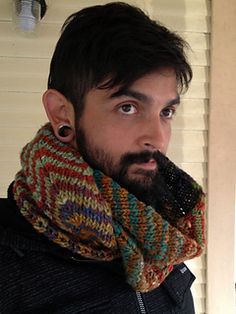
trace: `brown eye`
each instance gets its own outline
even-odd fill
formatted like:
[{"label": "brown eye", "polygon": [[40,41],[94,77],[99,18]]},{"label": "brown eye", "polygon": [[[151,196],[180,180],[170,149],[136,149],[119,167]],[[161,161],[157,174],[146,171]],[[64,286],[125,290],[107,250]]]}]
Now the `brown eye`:
[{"label": "brown eye", "polygon": [[174,108],[166,108],[162,110],[161,115],[163,117],[167,119],[171,119],[174,115],[176,111]]},{"label": "brown eye", "polygon": [[119,107],[119,111],[124,114],[130,115],[136,113],[137,111],[136,107],[132,104],[124,104]]}]

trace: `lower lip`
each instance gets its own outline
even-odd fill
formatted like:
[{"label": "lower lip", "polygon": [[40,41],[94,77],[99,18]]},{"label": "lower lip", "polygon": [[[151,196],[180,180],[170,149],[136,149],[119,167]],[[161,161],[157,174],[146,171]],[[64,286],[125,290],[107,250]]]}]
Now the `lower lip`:
[{"label": "lower lip", "polygon": [[138,167],[146,170],[155,170],[157,169],[157,165],[156,161],[153,160],[152,162],[152,160],[146,163],[142,163],[138,164]]}]

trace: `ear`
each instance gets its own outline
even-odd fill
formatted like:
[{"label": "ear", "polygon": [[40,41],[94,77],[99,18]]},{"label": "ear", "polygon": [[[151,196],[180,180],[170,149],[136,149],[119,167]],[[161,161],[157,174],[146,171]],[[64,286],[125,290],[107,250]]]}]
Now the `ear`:
[{"label": "ear", "polygon": [[[68,143],[75,147],[75,116],[74,109],[71,103],[67,100],[65,96],[56,90],[52,89],[48,89],[44,94],[42,99],[45,110],[48,118],[52,126],[55,135],[59,140],[63,142]],[[66,136],[61,136],[59,133],[60,128],[64,125],[69,126],[70,130],[68,131]]]}]

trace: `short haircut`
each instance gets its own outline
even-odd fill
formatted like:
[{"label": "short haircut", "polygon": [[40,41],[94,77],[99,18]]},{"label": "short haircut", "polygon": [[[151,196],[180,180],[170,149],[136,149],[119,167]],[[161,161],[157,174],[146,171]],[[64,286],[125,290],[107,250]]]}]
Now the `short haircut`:
[{"label": "short haircut", "polygon": [[48,88],[52,88],[58,90],[73,104],[77,119],[82,112],[84,97],[88,91],[94,88],[111,88],[119,85],[124,86],[128,86],[141,77],[156,70],[164,68],[173,68],[175,72],[180,92],[187,89],[192,78],[192,72],[191,67],[186,58],[185,49],[189,46],[182,38],[159,23],[149,18],[141,9],[122,2],[115,2],[104,5],[98,5],[86,8],[69,16],[62,27],[62,32],[55,49],[51,62],[50,71],[48,81]]}]

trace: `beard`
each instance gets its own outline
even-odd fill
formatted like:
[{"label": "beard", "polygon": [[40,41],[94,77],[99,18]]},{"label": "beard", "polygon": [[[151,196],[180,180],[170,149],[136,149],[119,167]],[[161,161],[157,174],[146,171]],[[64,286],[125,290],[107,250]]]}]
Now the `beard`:
[{"label": "beard", "polygon": [[158,171],[158,167],[157,170],[153,170],[137,169],[134,174],[136,175],[135,178],[130,178],[129,171],[130,166],[134,164],[145,163],[152,159],[154,159],[158,165],[159,151],[155,151],[153,152],[145,150],[137,153],[133,153],[129,152],[122,155],[119,162],[115,163],[111,155],[103,149],[91,144],[86,137],[85,131],[80,127],[77,132],[76,140],[78,149],[84,160],[88,163],[91,168],[99,170],[117,182],[128,191],[133,194],[141,201],[156,208],[160,206],[161,200],[160,196],[163,195],[166,185],[164,179]]},{"label": "beard", "polygon": [[[137,197],[141,201],[147,205],[151,205],[161,216],[175,226],[176,226],[178,219],[182,217],[192,210],[199,200],[202,194],[202,190],[196,186],[196,182],[186,173],[177,167],[164,155],[158,151],[152,152],[148,151],[144,151],[137,153],[125,153],[120,159],[120,161],[115,163],[113,157],[102,149],[94,145],[87,140],[85,132],[80,128],[78,131],[76,138],[79,152],[87,163],[94,169],[99,170],[116,181],[129,192]],[[146,163],[152,159],[156,160],[157,170],[152,170],[138,169],[133,173],[137,176],[129,176],[129,169],[133,164]]]}]

